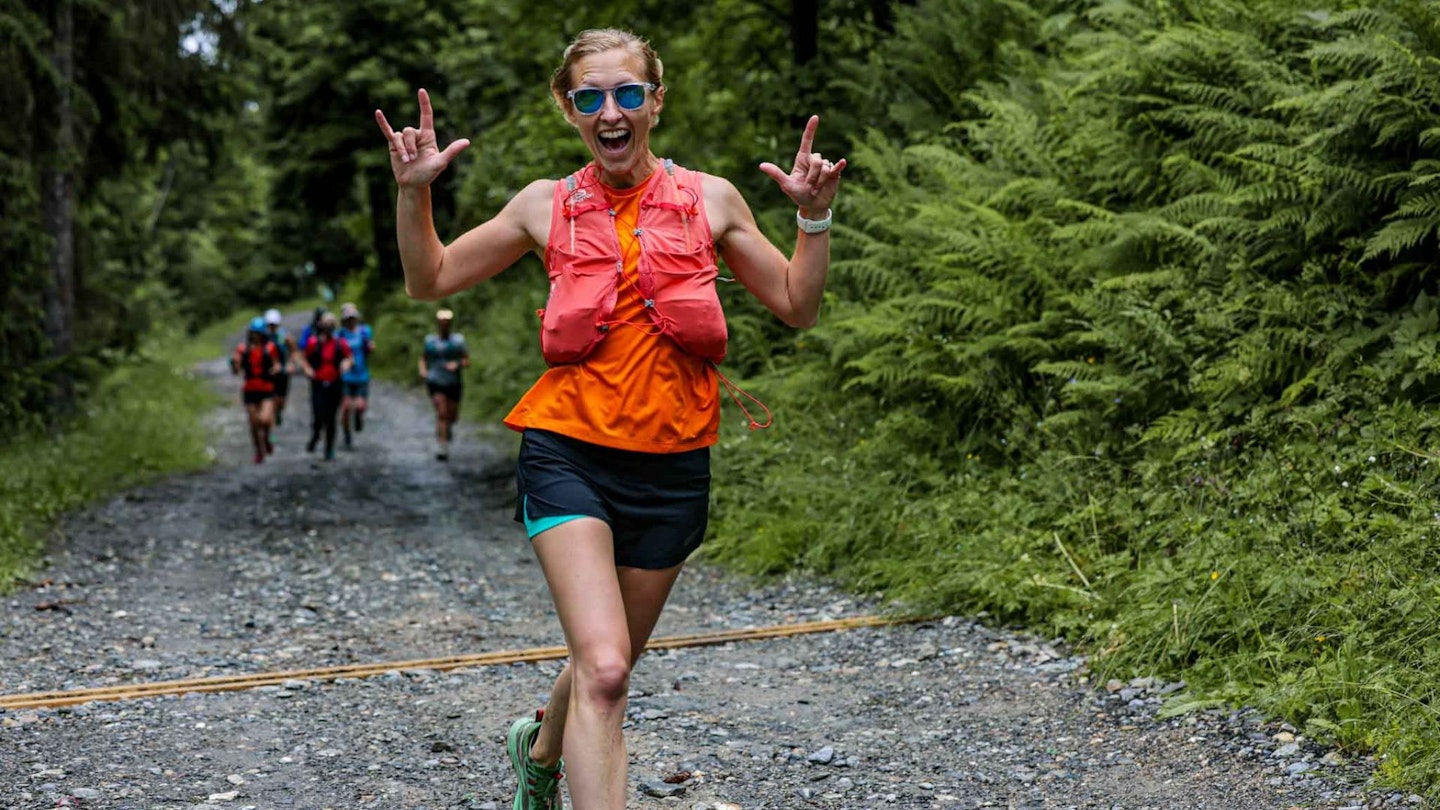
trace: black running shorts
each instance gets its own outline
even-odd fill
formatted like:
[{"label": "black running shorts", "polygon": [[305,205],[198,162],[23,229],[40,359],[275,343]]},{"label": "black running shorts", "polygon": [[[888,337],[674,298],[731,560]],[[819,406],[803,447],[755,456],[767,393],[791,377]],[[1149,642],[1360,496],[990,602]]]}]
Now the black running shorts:
[{"label": "black running shorts", "polygon": [[427,381],[426,384],[429,395],[432,397],[437,393],[441,393],[448,399],[457,403],[461,402],[463,389],[461,384],[449,385],[443,385]]},{"label": "black running shorts", "polygon": [[517,465],[518,501],[514,520],[526,525],[532,538],[539,532],[576,517],[595,517],[608,523],[614,536],[616,565],[646,569],[666,569],[684,562],[700,545],[707,529],[710,479],[708,447],[668,455],[621,450],[591,444],[548,431],[528,429],[524,432]]},{"label": "black running shorts", "polygon": [[273,392],[257,391],[242,391],[242,402],[246,405],[258,405],[273,397]]}]

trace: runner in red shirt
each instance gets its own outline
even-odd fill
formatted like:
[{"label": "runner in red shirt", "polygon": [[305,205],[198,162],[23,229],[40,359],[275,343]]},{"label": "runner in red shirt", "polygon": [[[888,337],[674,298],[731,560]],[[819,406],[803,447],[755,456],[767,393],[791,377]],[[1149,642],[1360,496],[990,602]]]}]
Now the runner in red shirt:
[{"label": "runner in red shirt", "polygon": [[260,464],[274,449],[270,436],[274,415],[275,380],[281,372],[281,359],[275,344],[269,340],[264,318],[255,318],[250,322],[245,342],[238,344],[230,361],[232,373],[243,374],[242,401],[247,414],[252,441],[255,451],[254,462]]},{"label": "runner in red shirt", "polygon": [[353,361],[350,346],[334,337],[337,323],[334,313],[326,312],[320,319],[315,333],[308,338],[298,357],[303,372],[311,380],[312,434],[306,448],[308,452],[314,453],[323,429],[325,440],[325,460],[333,460],[336,428],[336,419],[342,396],[341,376],[350,368]]}]

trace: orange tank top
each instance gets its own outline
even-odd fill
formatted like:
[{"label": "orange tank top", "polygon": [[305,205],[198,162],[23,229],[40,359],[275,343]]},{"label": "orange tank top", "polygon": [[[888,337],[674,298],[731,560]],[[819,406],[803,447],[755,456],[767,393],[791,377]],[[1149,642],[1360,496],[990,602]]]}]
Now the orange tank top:
[{"label": "orange tank top", "polygon": [[550,367],[505,418],[504,423],[516,431],[532,428],[547,430],[590,443],[618,449],[662,453],[681,452],[716,444],[720,413],[717,372],[708,361],[685,352],[672,339],[659,334],[647,314],[637,286],[639,246],[633,232],[639,217],[639,204],[648,183],[642,183],[625,190],[599,185],[615,212],[615,226],[624,262],[624,282],[619,288],[613,318],[618,323],[582,362]]}]

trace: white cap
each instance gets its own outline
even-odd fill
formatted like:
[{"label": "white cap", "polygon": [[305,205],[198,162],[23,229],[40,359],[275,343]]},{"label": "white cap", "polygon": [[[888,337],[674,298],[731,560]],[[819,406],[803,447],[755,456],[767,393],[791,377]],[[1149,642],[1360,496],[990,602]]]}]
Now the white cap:
[{"label": "white cap", "polygon": [[341,319],[359,318],[360,312],[355,304],[346,302],[341,308]]},{"label": "white cap", "polygon": [[267,324],[279,325],[282,321],[282,313],[277,309],[271,308],[264,313],[264,319]]}]

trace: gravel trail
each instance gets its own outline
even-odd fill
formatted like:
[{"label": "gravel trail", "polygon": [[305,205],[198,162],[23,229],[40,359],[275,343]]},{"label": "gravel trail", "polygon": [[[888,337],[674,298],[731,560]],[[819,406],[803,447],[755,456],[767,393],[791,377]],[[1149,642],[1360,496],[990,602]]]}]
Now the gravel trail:
[{"label": "gravel trail", "polygon": [[[562,643],[559,629],[524,532],[513,521],[512,442],[461,430],[448,464],[432,458],[430,406],[416,390],[375,383],[371,415],[353,450],[326,464],[303,452],[309,422],[304,380],[298,377],[272,460],[252,465],[235,380],[219,360],[203,367],[227,398],[210,420],[217,465],[202,473],[171,478],[67,518],[53,536],[48,570],[0,602],[0,694],[468,654]],[[771,808],[1332,808],[1419,806],[1416,798],[1363,789],[1370,764],[1316,747],[1290,729],[1227,709],[1163,720],[1154,717],[1162,697],[1179,686],[1147,680],[1091,685],[1082,660],[1049,643],[952,617],[917,624],[651,653],[636,667],[629,710],[632,807],[725,810]],[[514,786],[502,745],[507,722],[540,706],[558,662],[445,672],[405,670],[366,680],[291,682],[281,686],[49,709],[0,711],[0,808],[224,809],[509,808]],[[753,584],[701,563],[686,570],[656,636],[860,615],[878,606],[802,578]]]}]

